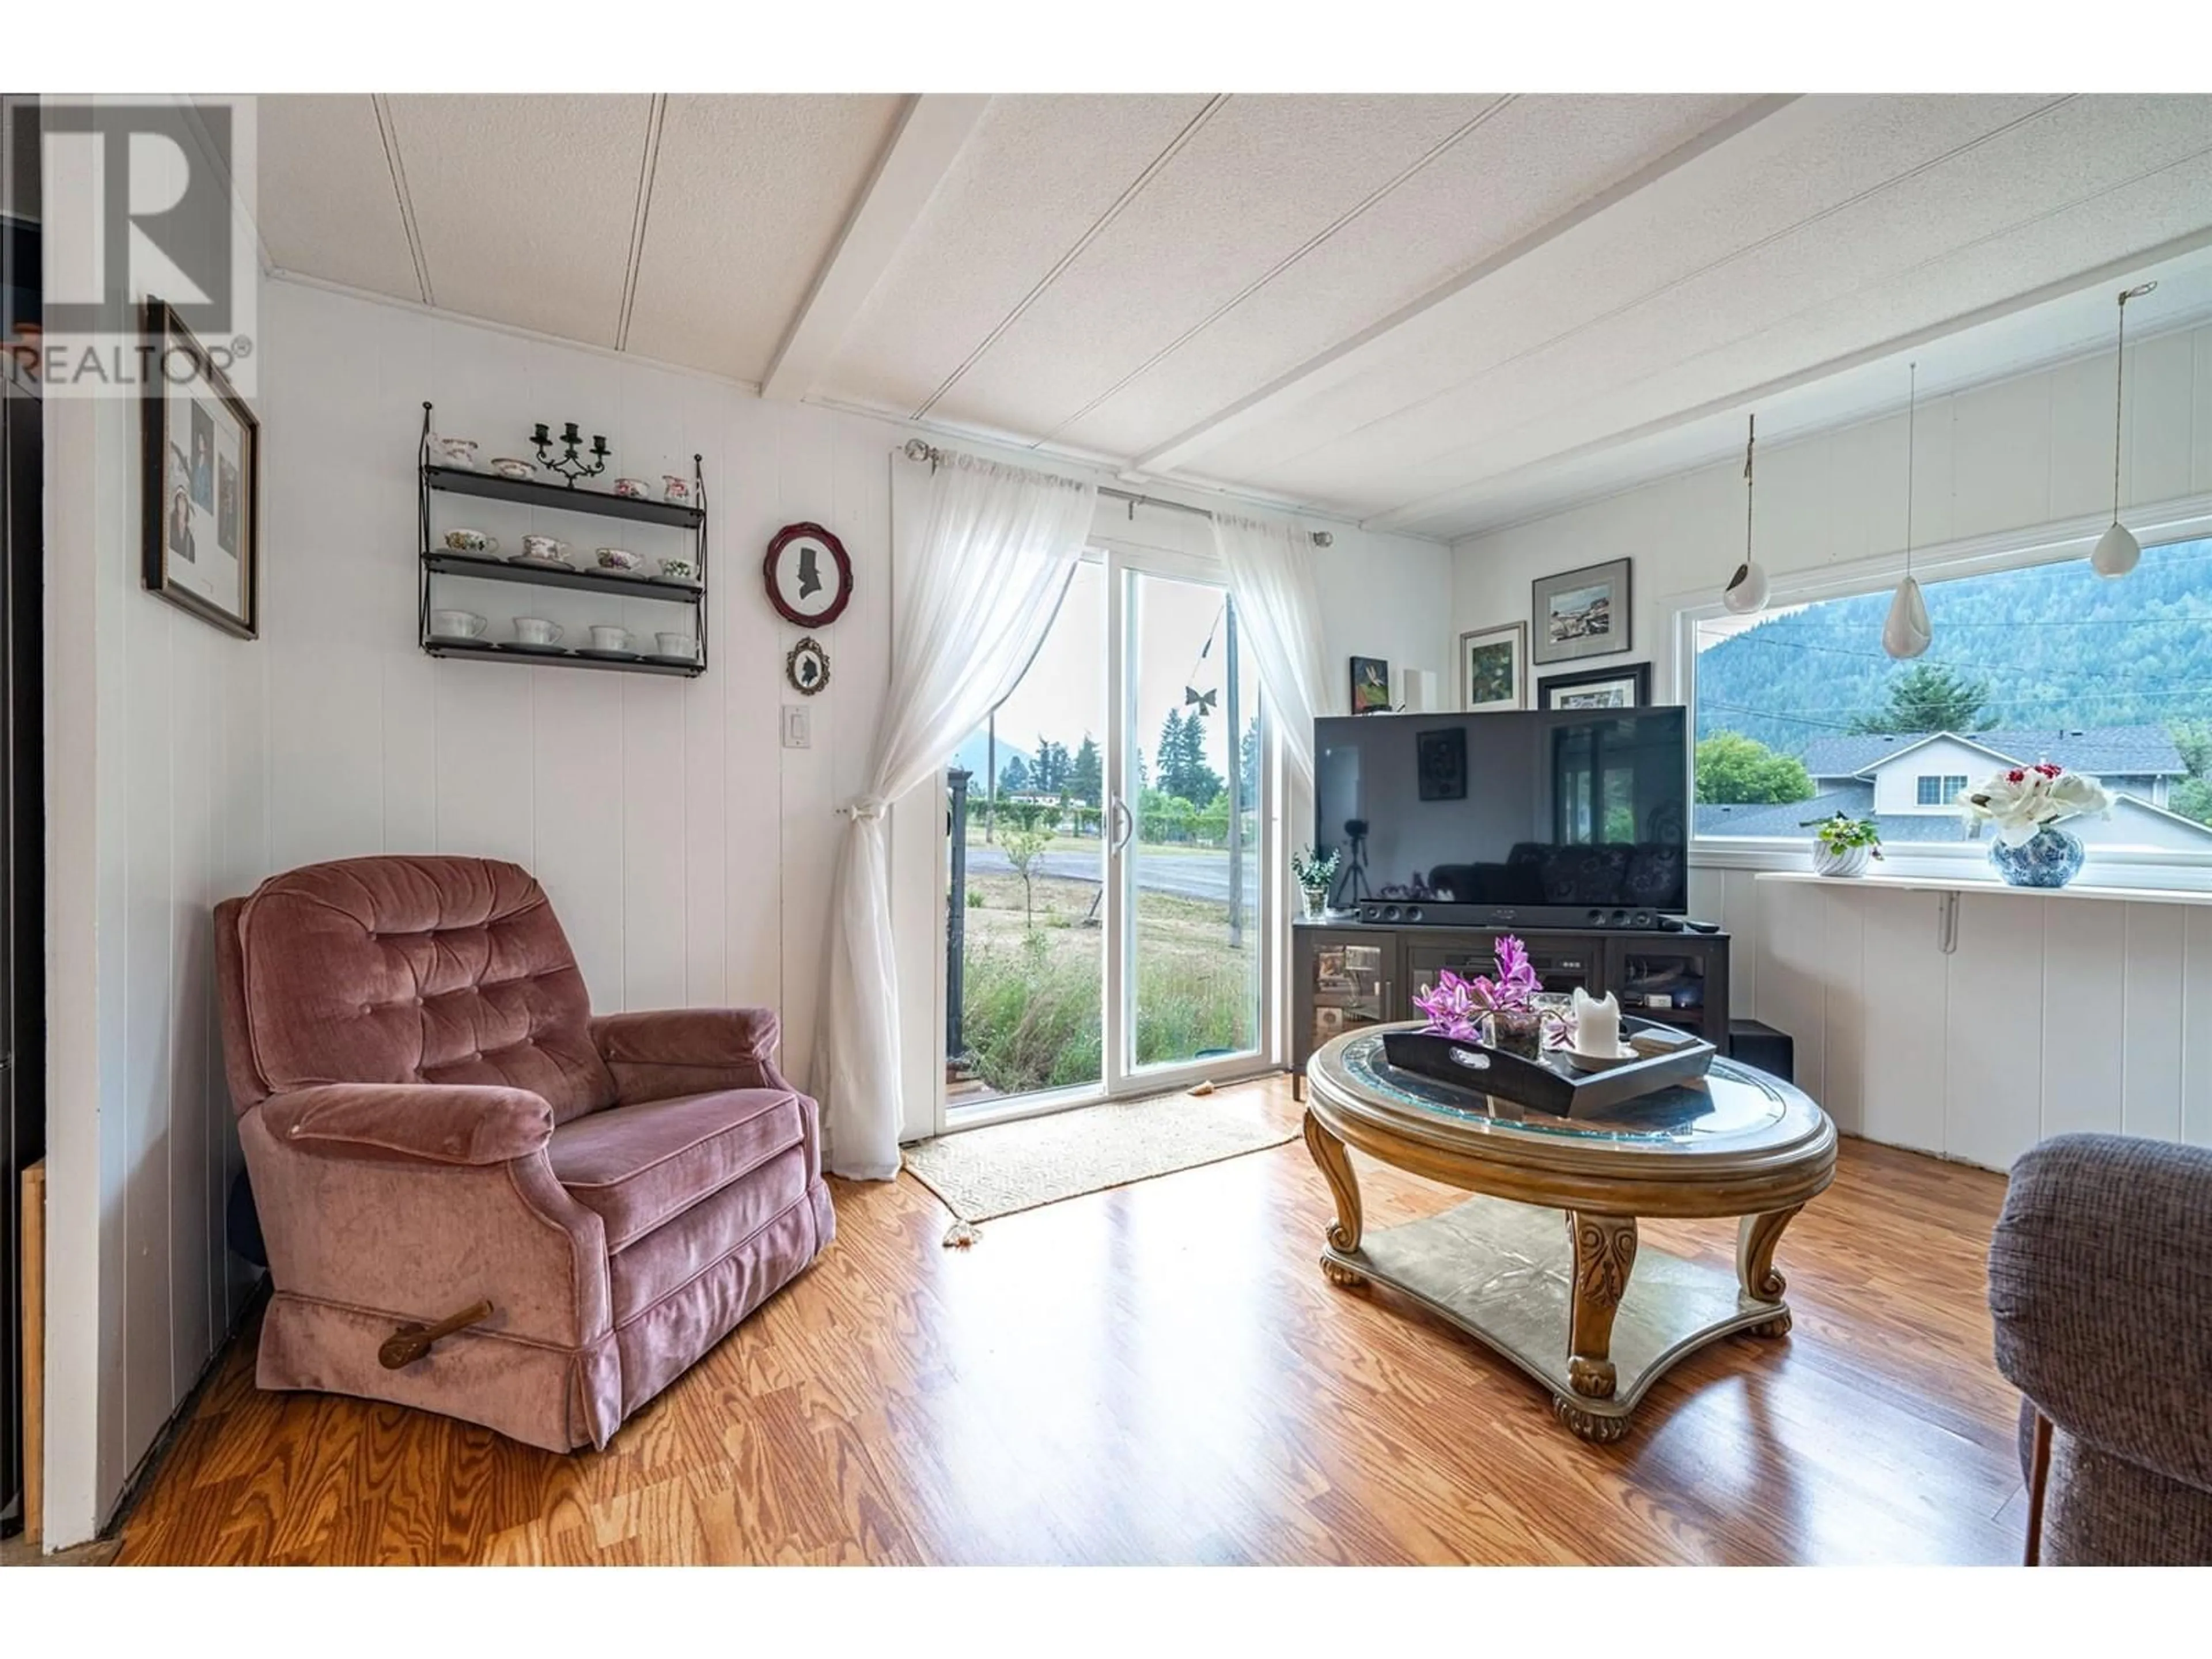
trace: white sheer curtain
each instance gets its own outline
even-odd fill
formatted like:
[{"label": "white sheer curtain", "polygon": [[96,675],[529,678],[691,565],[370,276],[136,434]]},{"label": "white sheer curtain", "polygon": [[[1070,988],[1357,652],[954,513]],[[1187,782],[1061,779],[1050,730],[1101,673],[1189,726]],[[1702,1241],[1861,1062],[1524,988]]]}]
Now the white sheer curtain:
[{"label": "white sheer curtain", "polygon": [[1214,537],[1236,605],[1241,641],[1252,658],[1273,709],[1294,773],[1303,786],[1310,787],[1313,775],[1313,721],[1317,716],[1343,712],[1337,680],[1330,674],[1322,633],[1321,605],[1310,536],[1290,524],[1216,516]]},{"label": "white sheer curtain", "polygon": [[1014,688],[1044,639],[1080,558],[1095,507],[1096,486],[950,453],[934,463],[921,542],[900,553],[900,597],[894,623],[891,669],[868,793],[842,809],[850,817],[833,890],[823,1003],[817,1044],[825,1115],[826,1164],[835,1173],[856,1179],[890,1179],[901,1166],[897,1141],[902,1116],[898,1047],[898,987],[894,953],[886,808],[927,780]]}]

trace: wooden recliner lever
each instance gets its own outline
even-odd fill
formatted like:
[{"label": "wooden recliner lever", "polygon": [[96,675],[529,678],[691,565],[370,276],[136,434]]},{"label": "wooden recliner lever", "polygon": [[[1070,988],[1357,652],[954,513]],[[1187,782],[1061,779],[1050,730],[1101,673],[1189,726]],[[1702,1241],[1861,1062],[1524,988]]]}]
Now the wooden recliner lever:
[{"label": "wooden recliner lever", "polygon": [[483,1299],[429,1327],[410,1323],[399,1327],[379,1348],[379,1359],[384,1369],[398,1370],[427,1354],[434,1342],[490,1317],[494,1311],[493,1304]]}]

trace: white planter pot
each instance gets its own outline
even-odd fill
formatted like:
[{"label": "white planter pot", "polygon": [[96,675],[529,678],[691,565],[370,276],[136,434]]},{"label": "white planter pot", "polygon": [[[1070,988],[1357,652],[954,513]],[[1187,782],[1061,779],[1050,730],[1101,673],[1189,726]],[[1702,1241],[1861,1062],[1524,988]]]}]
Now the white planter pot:
[{"label": "white planter pot", "polygon": [[1816,874],[1829,877],[1849,878],[1863,875],[1869,860],[1870,849],[1864,845],[1836,850],[1817,840],[1813,844],[1813,867]]}]

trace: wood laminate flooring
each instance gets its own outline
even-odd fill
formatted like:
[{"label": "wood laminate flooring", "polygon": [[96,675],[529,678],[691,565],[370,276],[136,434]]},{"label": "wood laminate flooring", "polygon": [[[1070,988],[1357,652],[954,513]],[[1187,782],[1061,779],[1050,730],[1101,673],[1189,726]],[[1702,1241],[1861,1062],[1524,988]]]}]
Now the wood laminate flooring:
[{"label": "wood laminate flooring", "polygon": [[[123,1563],[1337,1563],[2006,1562],[2018,1559],[2025,1504],[2013,1441],[2016,1397],[1992,1367],[1984,1262],[2002,1178],[1903,1152],[1846,1140],[1835,1185],[1792,1224],[1780,1251],[1796,1330],[1782,1341],[1731,1337],[1687,1359],[1654,1388],[1625,1442],[1593,1447],[1555,1424],[1546,1394],[1500,1359],[1384,1291],[1333,1289],[1315,1265],[1330,1198],[1298,1143],[990,1223],[972,1250],[940,1249],[945,1210],[916,1183],[834,1184],[840,1235],[830,1252],[598,1452],[557,1457],[452,1419],[345,1398],[257,1391],[250,1329],[234,1347],[122,1536]],[[1371,1228],[1435,1212],[1462,1196],[1356,1157]],[[1644,1223],[1644,1239],[1731,1266],[1732,1223]],[[1285,1081],[1254,1085],[1289,1126],[1298,1120]]]}]

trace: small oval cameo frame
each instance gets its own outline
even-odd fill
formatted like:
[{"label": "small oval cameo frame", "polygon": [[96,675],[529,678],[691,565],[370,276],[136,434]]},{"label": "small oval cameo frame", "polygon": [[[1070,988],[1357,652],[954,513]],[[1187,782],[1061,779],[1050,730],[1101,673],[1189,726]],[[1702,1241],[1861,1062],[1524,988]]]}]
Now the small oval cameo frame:
[{"label": "small oval cameo frame", "polygon": [[821,691],[829,682],[830,676],[830,659],[824,648],[814,638],[807,637],[799,641],[787,655],[786,668],[787,679],[793,688],[804,696],[811,696]]}]

